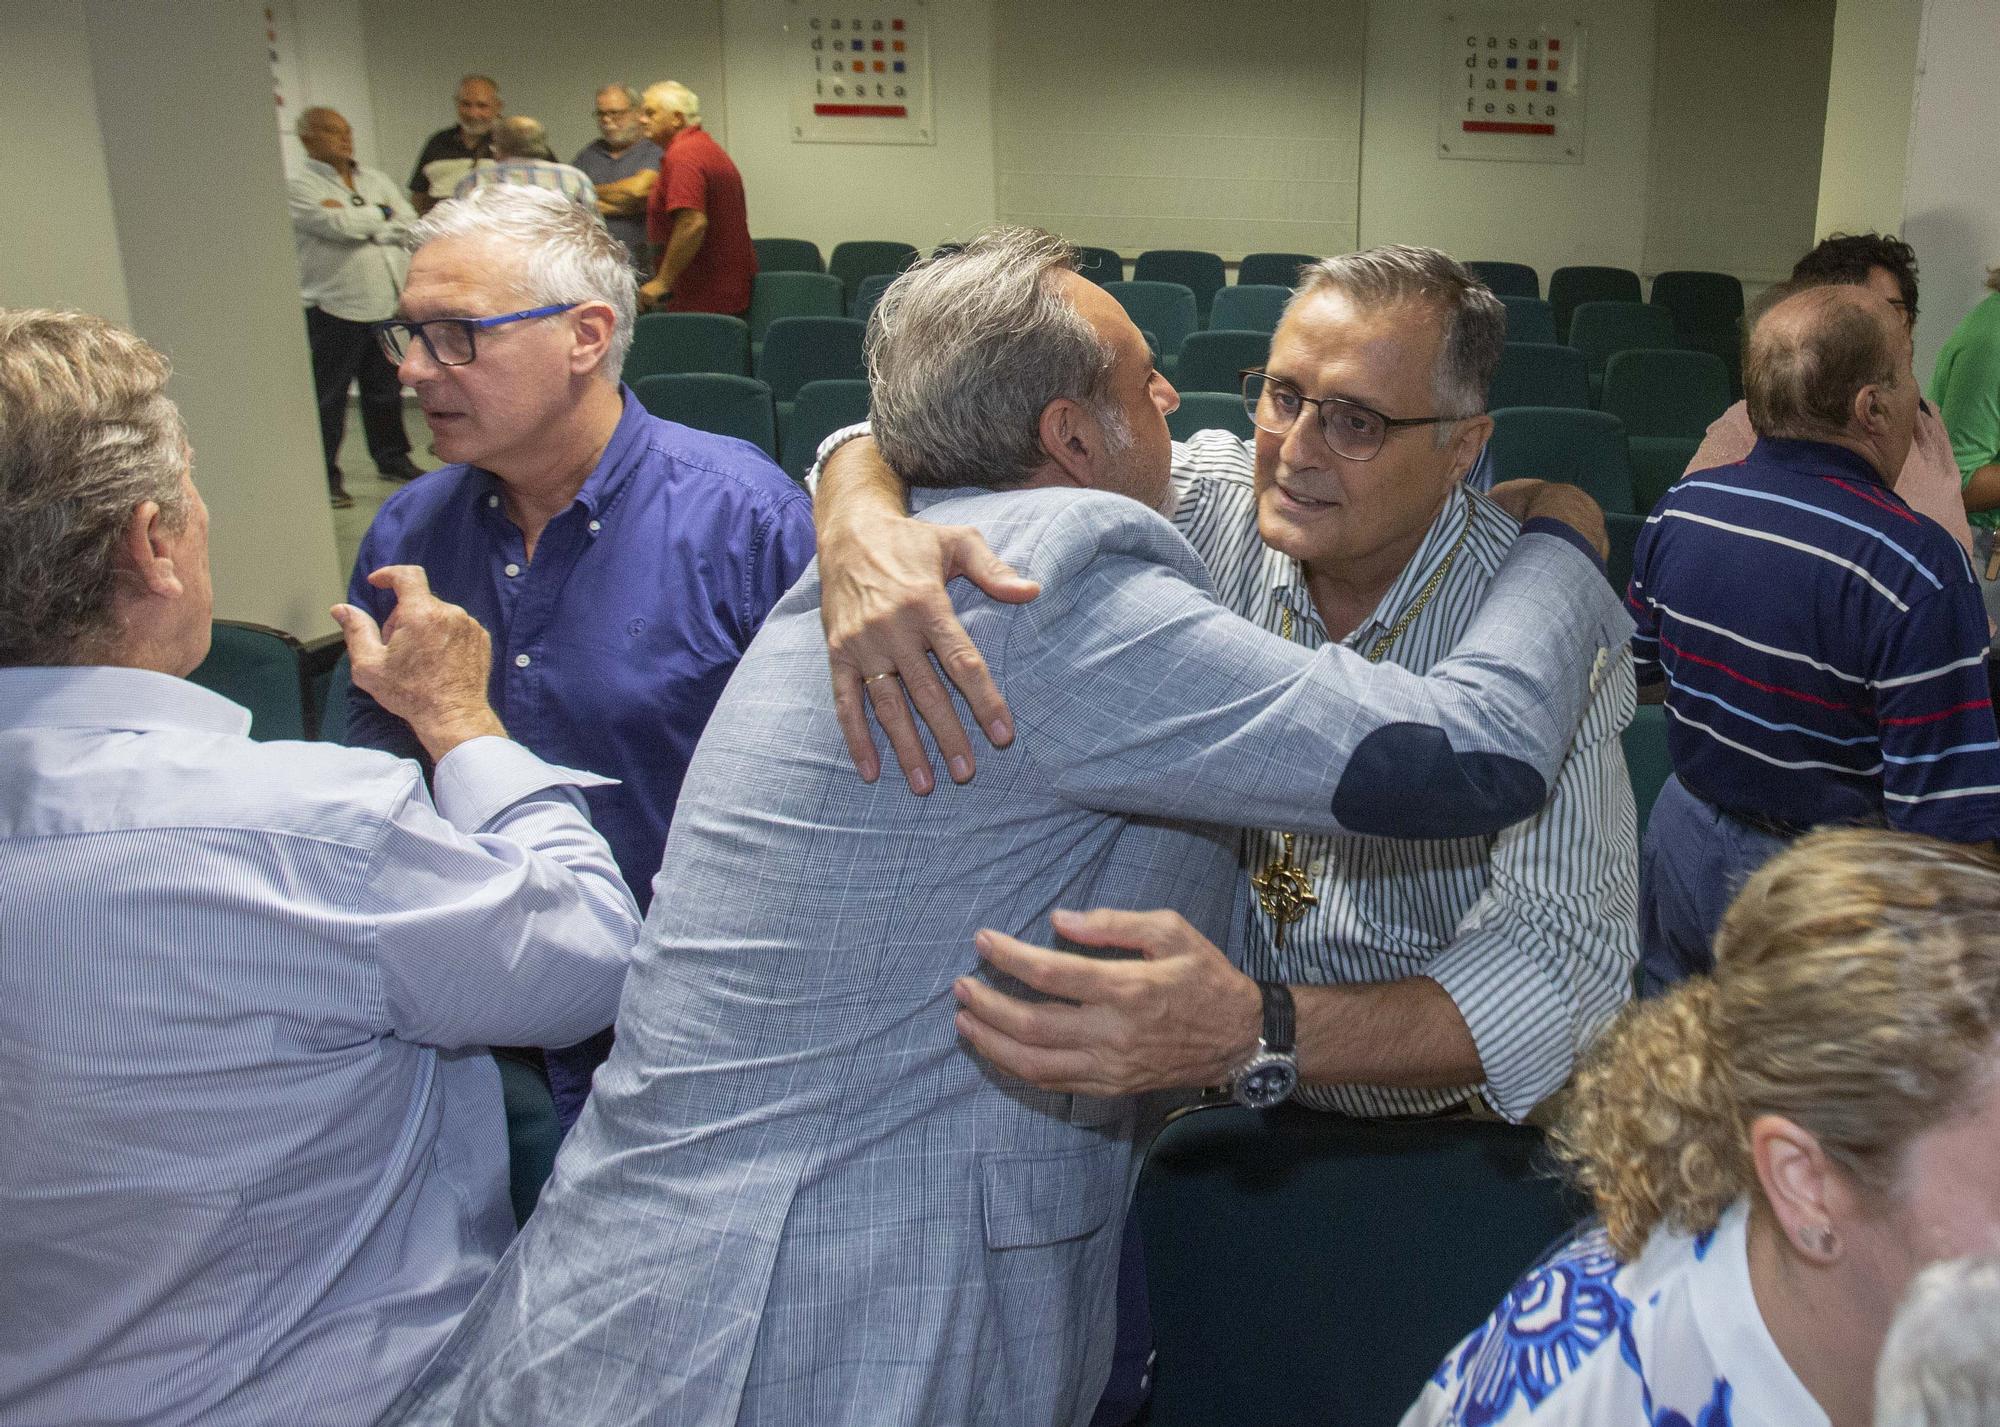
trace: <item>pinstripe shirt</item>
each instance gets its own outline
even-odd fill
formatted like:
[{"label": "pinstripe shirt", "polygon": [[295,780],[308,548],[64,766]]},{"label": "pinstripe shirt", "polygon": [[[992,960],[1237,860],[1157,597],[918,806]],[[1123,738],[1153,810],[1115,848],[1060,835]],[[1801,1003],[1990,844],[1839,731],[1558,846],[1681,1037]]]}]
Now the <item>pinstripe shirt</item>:
[{"label": "pinstripe shirt", "polygon": [[1915,513],[1861,455],[1834,444],[1762,438],[1744,461],[1684,477],[1658,504],[1637,541],[1628,603],[1638,624],[1634,644],[1641,679],[1666,679],[1670,750],[1676,774],[1690,792],[1724,810],[1806,827],[1824,823],[1878,823],[1966,843],[2000,836],[2000,743],[1985,670],[1987,620],[1965,551],[1939,525]]},{"label": "pinstripe shirt", "polygon": [[0,1422],[48,1427],[107,1422],[244,1427],[371,1422],[441,1343],[512,1236],[498,1074],[487,1057],[440,1054],[440,1048],[574,1040],[610,1018],[637,929],[637,910],[570,785],[596,780],[548,765],[506,739],[473,739],[437,764],[434,809],[415,763],[336,745],[250,742],[248,711],[180,679],[129,668],[0,668],[0,1174]]},{"label": "pinstripe shirt", "polygon": [[[1476,1091],[1501,1115],[1518,1120],[1567,1080],[1576,1054],[1624,1001],[1636,954],[1636,833],[1632,798],[1619,737],[1635,708],[1630,656],[1627,652],[1600,679],[1572,748],[1541,813],[1494,836],[1411,842],[1343,834],[1297,837],[1293,859],[1306,868],[1319,900],[1276,946],[1275,925],[1249,897],[1241,964],[1253,976],[1296,984],[1375,983],[1425,975],[1444,988],[1467,1023],[1488,1078]],[[1175,447],[1176,525],[1204,559],[1222,604],[1273,633],[1283,633],[1288,610],[1293,640],[1311,650],[1327,640],[1297,561],[1265,545],[1257,532],[1253,444],[1211,430]],[[1464,548],[1424,609],[1386,652],[1386,661],[1423,673],[1459,642],[1519,529],[1491,500],[1458,488],[1372,616],[1342,642],[1366,652],[1406,612],[1471,521]],[[1316,1108],[1366,1116],[1428,1113],[1463,1103],[1475,1089],[1427,1090],[1349,1085],[1305,1086],[1297,1098]],[[1271,831],[1249,830],[1241,843],[1245,876],[1282,854],[1282,837]]]},{"label": "pinstripe shirt", "polygon": [[491,162],[481,162],[454,186],[452,198],[462,198],[482,187],[505,185],[529,186],[559,192],[592,213],[596,213],[596,190],[588,175],[572,165],[533,159],[508,159]]}]

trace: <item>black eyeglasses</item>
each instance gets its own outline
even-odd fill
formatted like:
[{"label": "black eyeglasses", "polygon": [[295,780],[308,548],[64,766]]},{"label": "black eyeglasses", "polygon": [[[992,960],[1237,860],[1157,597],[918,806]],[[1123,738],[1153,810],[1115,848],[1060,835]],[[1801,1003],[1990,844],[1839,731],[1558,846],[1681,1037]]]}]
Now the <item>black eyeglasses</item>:
[{"label": "black eyeglasses", "polygon": [[442,318],[416,322],[393,319],[372,324],[372,329],[384,353],[392,364],[400,365],[409,354],[413,341],[420,340],[433,361],[442,366],[462,366],[471,364],[476,358],[475,333],[511,324],[558,314],[576,307],[578,303],[564,303],[482,318]]},{"label": "black eyeglasses", "polygon": [[1290,383],[1253,369],[1241,371],[1243,399],[1251,421],[1257,428],[1274,435],[1288,434],[1307,405],[1317,408],[1322,436],[1329,448],[1347,460],[1366,461],[1377,456],[1391,433],[1400,429],[1451,423],[1468,418],[1457,416],[1438,416],[1419,418],[1395,418],[1364,405],[1338,397],[1310,398]]}]

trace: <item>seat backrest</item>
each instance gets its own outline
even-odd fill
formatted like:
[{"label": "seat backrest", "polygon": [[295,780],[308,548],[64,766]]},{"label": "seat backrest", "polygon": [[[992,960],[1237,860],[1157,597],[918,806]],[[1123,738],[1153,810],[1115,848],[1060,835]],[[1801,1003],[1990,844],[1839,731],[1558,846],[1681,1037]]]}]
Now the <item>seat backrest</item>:
[{"label": "seat backrest", "polygon": [[1697,270],[1676,270],[1656,274],[1651,289],[1651,303],[1665,308],[1672,314],[1678,338],[1684,346],[1705,333],[1733,333],[1745,310],[1742,282],[1732,274]]},{"label": "seat backrest", "polygon": [[759,238],[752,241],[759,272],[774,272],[789,271],[825,273],[825,262],[816,244],[807,240],[784,238]]},{"label": "seat backrest", "polygon": [[1707,352],[1637,348],[1615,353],[1607,359],[1600,408],[1621,418],[1632,437],[1672,437],[1701,439],[1710,424],[1731,405],[1728,373],[1721,359]]},{"label": "seat backrest", "polygon": [[1665,309],[1634,301],[1595,301],[1578,304],[1572,316],[1567,344],[1583,352],[1592,373],[1601,373],[1608,358],[1616,352],[1646,348],[1669,349],[1677,345],[1671,316]]},{"label": "seat backrest", "polygon": [[517,1225],[524,1225],[537,1204],[542,1189],[550,1175],[563,1134],[544,1071],[512,1052],[493,1053],[500,1079],[509,1148],[511,1198]]},{"label": "seat backrest", "polygon": [[1559,339],[1569,341],[1571,315],[1580,303],[1594,301],[1614,301],[1641,302],[1642,293],[1638,275],[1629,269],[1599,266],[1567,266],[1556,269],[1550,279],[1548,294],[1554,312]]},{"label": "seat backrest", "polygon": [[1213,253],[1196,250],[1148,250],[1139,255],[1133,267],[1133,281],[1178,283],[1190,289],[1196,300],[1198,320],[1205,325],[1213,296],[1227,281],[1221,257]]},{"label": "seat backrest", "polygon": [[1646,522],[1645,515],[1620,512],[1605,512],[1610,553],[1606,557],[1606,573],[1608,581],[1619,594],[1624,594],[1629,586],[1637,539]]},{"label": "seat backrest", "polygon": [[749,322],[753,342],[761,342],[771,322],[788,316],[843,316],[845,311],[844,291],[839,279],[828,273],[782,272],[759,272],[754,280]]},{"label": "seat backrest", "polygon": [[1184,441],[1203,430],[1222,429],[1246,439],[1253,437],[1255,432],[1240,394],[1201,390],[1181,392],[1178,408],[1166,418],[1172,439]]},{"label": "seat backrest", "polygon": [[849,317],[788,317],[775,320],[768,330],[757,360],[757,376],[770,387],[774,401],[791,402],[804,384],[818,380],[867,378],[863,344],[865,324]]},{"label": "seat backrest", "polygon": [[1216,294],[1210,311],[1209,326],[1218,329],[1274,333],[1291,295],[1291,288],[1274,284],[1239,284],[1221,288]]},{"label": "seat backrest", "polygon": [[1271,343],[1270,335],[1260,331],[1212,329],[1191,333],[1182,344],[1173,380],[1176,387],[1183,392],[1202,391],[1239,394],[1242,384],[1241,372],[1248,368],[1261,368],[1267,360]]},{"label": "seat backrest", "polygon": [[1159,349],[1168,354],[1177,354],[1186,337],[1199,327],[1194,295],[1184,284],[1133,280],[1106,284],[1104,289],[1117,299],[1137,326],[1157,338]]},{"label": "seat backrest", "polygon": [[858,287],[850,316],[866,324],[879,298],[895,280],[897,274],[871,274],[862,279]]},{"label": "seat backrest", "polygon": [[250,737],[262,741],[307,739],[314,736],[313,700],[301,642],[285,631],[253,623],[215,619],[208,654],[188,676],[190,681],[251,710]]},{"label": "seat backrest", "polygon": [[824,379],[809,382],[799,389],[786,421],[781,441],[782,468],[796,480],[802,480],[809,471],[819,445],[830,433],[869,418],[870,385],[866,380]]},{"label": "seat backrest", "polygon": [[1499,298],[1506,311],[1506,340],[1510,342],[1553,344],[1557,342],[1553,310],[1545,300],[1534,297],[1504,295]]},{"label": "seat backrest", "polygon": [[902,242],[865,240],[844,242],[835,246],[828,262],[828,272],[842,281],[847,305],[842,311],[850,311],[862,279],[875,274],[899,274],[918,258],[918,251],[913,245]]},{"label": "seat backrest", "polygon": [[1238,267],[1237,286],[1271,285],[1280,287],[1288,291],[1298,285],[1298,273],[1301,268],[1318,260],[1314,255],[1295,253],[1259,252],[1245,255]]},{"label": "seat backrest", "polygon": [[705,371],[744,375],[749,371],[750,329],[745,320],[726,314],[686,312],[642,314],[637,320],[623,368],[623,379],[629,384],[646,375]]},{"label": "seat backrest", "polygon": [[1472,261],[1465,264],[1497,297],[1518,296],[1540,299],[1541,291],[1539,275],[1532,266],[1520,263],[1499,261]]},{"label": "seat backrest", "polygon": [[1100,285],[1123,280],[1124,268],[1122,257],[1116,250],[1102,247],[1078,247],[1079,274]]},{"label": "seat backrest", "polygon": [[1263,1113],[1223,1105],[1182,1114],[1169,1122],[1150,1149],[1140,1175],[1134,1209],[1141,1224],[1158,1361],[1152,1427],[1210,1427],[1224,1423],[1279,1427],[1392,1427],[1453,1345],[1491,1313],[1521,1273],[1574,1224],[1578,1209],[1546,1171],[1539,1132],[1527,1126],[1472,1120],[1363,1121],[1291,1107]]},{"label": "seat backrest", "polygon": [[748,377],[709,373],[651,375],[634,384],[634,394],[652,415],[705,431],[746,440],[758,446],[776,460],[775,420],[770,389],[763,381]]},{"label": "seat backrest", "polygon": [[1625,431],[1618,419],[1604,412],[1571,408],[1519,407],[1493,410],[1494,432],[1489,442],[1496,482],[1529,477],[1579,486],[1606,510],[1636,514]]},{"label": "seat backrest", "polygon": [[1642,837],[1653,806],[1667,778],[1673,772],[1668,743],[1668,714],[1663,704],[1639,704],[1636,709],[1632,721],[1622,733],[1622,745],[1635,803],[1637,828]]},{"label": "seat backrest", "polygon": [[1590,405],[1587,362],[1576,349],[1557,345],[1509,341],[1505,344],[1488,393],[1487,409],[1521,406],[1568,406],[1587,409]]}]

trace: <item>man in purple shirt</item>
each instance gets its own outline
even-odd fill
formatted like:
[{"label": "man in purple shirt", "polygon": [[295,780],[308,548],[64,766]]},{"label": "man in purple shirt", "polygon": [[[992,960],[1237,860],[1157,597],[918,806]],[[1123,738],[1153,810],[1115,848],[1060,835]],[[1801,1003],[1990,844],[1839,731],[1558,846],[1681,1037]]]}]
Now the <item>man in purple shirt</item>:
[{"label": "man in purple shirt", "polygon": [[[414,254],[396,319],[380,329],[403,382],[416,390],[439,456],[449,462],[386,501],[359,549],[349,601],[384,618],[389,604],[366,577],[383,564],[422,565],[435,591],[475,615],[494,638],[491,701],[515,737],[542,757],[622,780],[587,792],[591,813],[642,908],[647,904],[686,766],[711,711],[765,614],[811,560],[815,548],[808,497],[754,446],[652,418],[617,380],[634,321],[634,289],[625,252],[592,215],[551,191],[501,186],[441,205],[413,229]],[[610,1043],[609,1032],[546,1058],[562,1124],[572,1123]],[[351,699],[349,741],[417,755],[407,728],[357,689]]]}]

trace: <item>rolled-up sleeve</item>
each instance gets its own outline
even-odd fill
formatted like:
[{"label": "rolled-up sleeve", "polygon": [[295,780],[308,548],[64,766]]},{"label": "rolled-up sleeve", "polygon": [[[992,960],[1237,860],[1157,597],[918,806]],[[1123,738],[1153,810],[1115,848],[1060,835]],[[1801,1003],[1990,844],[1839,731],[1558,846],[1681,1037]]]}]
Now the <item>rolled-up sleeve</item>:
[{"label": "rolled-up sleeve", "polygon": [[1500,833],[1491,851],[1489,887],[1467,913],[1454,940],[1422,972],[1449,994],[1473,1038],[1486,1076],[1479,1093],[1502,1117],[1519,1122],[1567,1080],[1580,1053],[1627,1000],[1636,957],[1637,841],[1634,805],[1619,735],[1632,716],[1635,698],[1629,654],[1613,664],[1594,695],[1574,750],[1558,775],[1551,799],[1539,814]]},{"label": "rolled-up sleeve", "polygon": [[640,924],[638,910],[601,835],[592,827],[577,789],[610,781],[548,764],[509,740],[483,737],[454,748],[436,767],[434,805],[413,767],[406,793],[390,820],[370,882],[375,895],[374,942],[383,977],[386,1027],[399,1038],[442,1047],[495,1044],[567,1045],[611,1022]]}]

